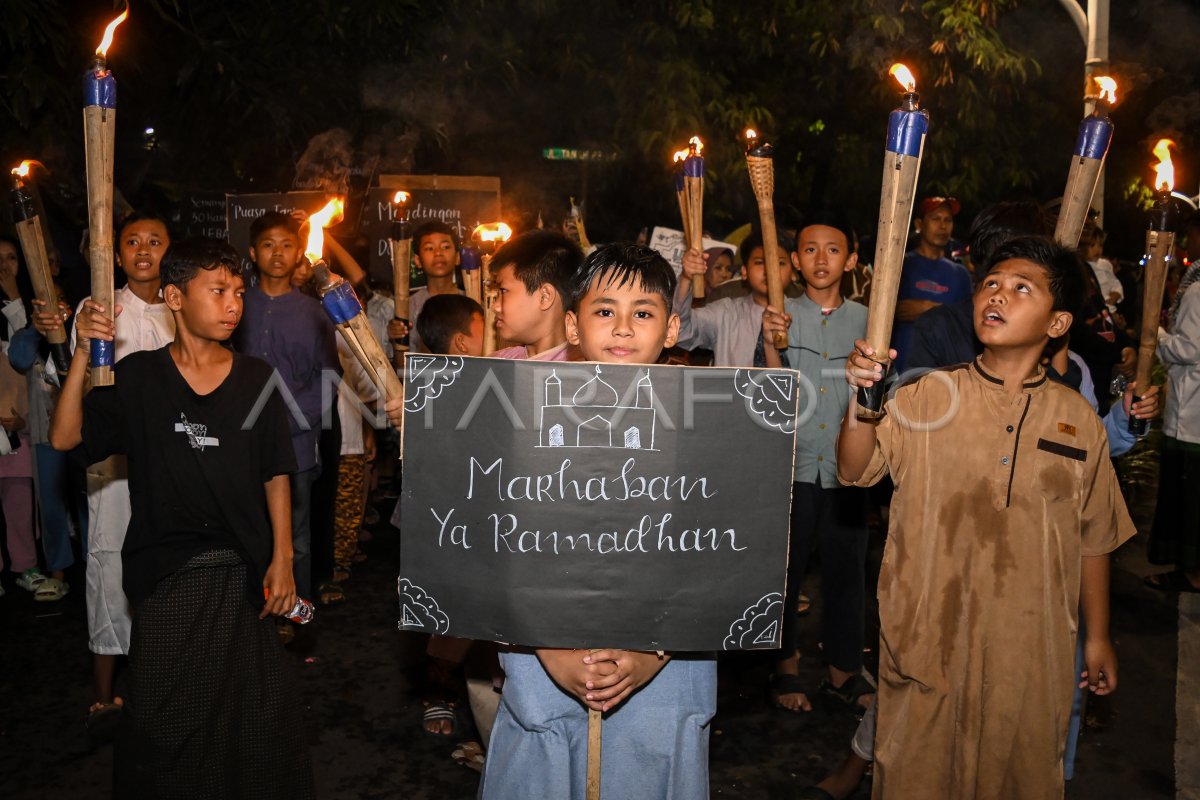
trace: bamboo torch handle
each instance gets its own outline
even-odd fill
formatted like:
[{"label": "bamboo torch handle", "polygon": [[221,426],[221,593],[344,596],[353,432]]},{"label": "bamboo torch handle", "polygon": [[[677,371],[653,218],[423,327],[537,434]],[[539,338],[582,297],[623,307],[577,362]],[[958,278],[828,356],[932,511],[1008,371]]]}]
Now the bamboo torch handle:
[{"label": "bamboo torch handle", "polygon": [[1150,255],[1146,265],[1142,315],[1137,364],[1135,380],[1137,395],[1142,396],[1151,385],[1151,371],[1157,345],[1160,316],[1167,275],[1167,266],[1174,247],[1175,234],[1171,231],[1150,231],[1147,236],[1147,250]]},{"label": "bamboo torch handle", "polygon": [[[50,270],[48,257],[42,228],[39,217],[35,216],[16,223],[16,230],[25,258],[31,282],[37,298],[45,302],[47,312],[57,313],[59,298]],[[67,340],[65,328],[61,323],[46,334],[47,341],[52,344],[64,344]]]},{"label": "bamboo torch handle", "polygon": [[[109,320],[114,319],[113,299],[114,295],[113,264],[114,255],[112,233],[115,124],[116,109],[95,105],[88,105],[83,108],[84,120],[86,168],[89,215],[89,255],[91,278],[91,299],[104,307]],[[113,383],[112,363],[114,359],[111,347],[98,342],[92,342],[91,386],[107,386]]]},{"label": "bamboo torch handle", "polygon": [[[394,309],[394,319],[410,325],[410,297],[411,239],[393,239],[391,252],[393,269]],[[398,369],[403,368],[404,356],[410,346],[409,333],[400,338],[392,340],[394,366]]]},{"label": "bamboo torch handle", "polygon": [[[688,249],[703,253],[703,199],[704,179],[688,176],[685,180],[686,203],[688,210],[686,230]],[[705,295],[705,277],[702,273],[691,277],[693,299],[703,299]]]},{"label": "bamboo torch handle", "polygon": [[588,709],[588,738],[587,761],[586,796],[587,800],[600,800],[602,731],[603,718],[602,713],[593,709]]},{"label": "bamboo torch handle", "polygon": [[1103,164],[1102,160],[1079,156],[1073,158],[1071,164],[1054,234],[1055,241],[1067,248],[1074,249],[1078,246]]},{"label": "bamboo torch handle", "polygon": [[374,383],[386,402],[402,396],[403,390],[399,378],[371,330],[369,323],[363,314],[359,314],[345,323],[338,324],[338,328],[347,343]]},{"label": "bamboo torch handle", "polygon": [[[768,290],[768,301],[771,306],[782,312],[784,308],[784,288],[779,269],[779,255],[778,238],[772,198],[759,198],[760,225],[762,230],[764,266]],[[786,331],[776,331],[773,336],[774,347],[780,351],[788,347],[788,335]]]}]

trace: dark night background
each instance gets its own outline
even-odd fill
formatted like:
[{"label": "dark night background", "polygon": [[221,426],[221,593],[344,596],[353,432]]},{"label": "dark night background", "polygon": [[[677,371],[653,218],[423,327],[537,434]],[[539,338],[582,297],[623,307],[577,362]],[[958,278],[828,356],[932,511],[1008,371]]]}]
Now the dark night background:
[{"label": "dark night background", "polygon": [[[777,145],[776,203],[785,221],[815,204],[842,204],[867,238],[876,224],[884,123],[899,94],[885,70],[897,59],[912,66],[933,121],[920,183],[922,193],[955,194],[965,207],[958,233],[978,208],[1000,199],[1059,197],[1082,108],[1084,44],[1057,0],[655,0],[648,2],[537,0],[337,0],[229,2],[210,0],[136,0],[109,53],[119,86],[116,185],[131,205],[170,209],[189,196],[230,191],[278,191],[316,183],[332,189],[361,188],[377,173],[497,174],[503,181],[505,217],[520,229],[541,214],[550,225],[563,217],[570,194],[585,200],[591,239],[633,238],[643,225],[679,224],[668,159],[695,132],[707,142],[706,226],[719,236],[757,216],[736,136],[751,124]],[[1197,192],[1200,134],[1200,4],[1188,0],[1133,0],[1111,4],[1111,72],[1121,84],[1107,181],[1108,252],[1129,259],[1140,255],[1152,142],[1161,135],[1176,139],[1177,189]],[[85,222],[80,78],[107,22],[123,3],[5,0],[0,62],[3,80],[0,155],[6,168],[36,157],[49,167],[37,176],[68,268]],[[615,155],[605,162],[544,161],[543,147],[585,148]],[[340,177],[321,176],[324,168],[341,161]],[[336,233],[353,238],[353,215]]]}]

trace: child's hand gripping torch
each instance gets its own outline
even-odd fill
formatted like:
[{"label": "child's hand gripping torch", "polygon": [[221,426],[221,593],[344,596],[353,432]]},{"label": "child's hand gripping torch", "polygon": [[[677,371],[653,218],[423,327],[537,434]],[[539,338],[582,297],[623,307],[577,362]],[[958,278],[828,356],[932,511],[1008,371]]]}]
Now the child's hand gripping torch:
[{"label": "child's hand gripping torch", "polygon": [[[905,89],[902,105],[890,113],[887,132],[874,270],[874,279],[868,316],[866,339],[883,365],[885,380],[890,362],[888,356],[903,260],[925,138],[929,123],[929,113],[919,108],[919,96],[915,90],[915,80],[908,68],[901,64],[894,64],[890,71]],[[858,417],[875,418],[881,416],[886,382],[882,378],[869,387],[860,388],[857,397]]]},{"label": "child's hand gripping torch", "polygon": [[1102,89],[1094,111],[1080,122],[1077,138],[1054,235],[1055,240],[1064,247],[1074,249],[1078,246],[1108,149],[1111,143],[1114,127],[1107,113],[1109,108],[1116,100],[1116,82],[1108,77],[1097,77],[1094,82]]},{"label": "child's hand gripping torch", "polygon": [[[409,193],[402,191],[397,191],[394,196],[393,203],[395,214],[391,229],[391,251],[393,272],[394,312],[394,319],[410,327],[410,279],[412,247],[412,233],[408,215]],[[402,337],[392,340],[393,352],[393,364],[398,369],[403,367],[404,355],[410,348],[409,332]]]},{"label": "child's hand gripping torch", "polygon": [[[106,63],[106,53],[112,41],[115,28],[129,16],[127,9],[108,25],[91,67],[85,72],[83,81],[85,150],[89,218],[89,257],[91,276],[91,299],[102,306],[109,319],[113,319],[114,310],[113,247],[113,196],[116,82]],[[107,386],[113,383],[114,346],[111,341],[95,340],[90,347],[90,378],[92,386]]]},{"label": "child's hand gripping torch", "polygon": [[341,277],[331,272],[322,257],[324,229],[342,216],[343,204],[340,198],[335,198],[307,220],[310,226],[305,252],[311,263],[323,306],[351,351],[375,384],[384,402],[403,397],[403,387],[372,331],[361,303],[350,284]]},{"label": "child's hand gripping torch", "polygon": [[[773,202],[774,170],[773,161],[773,146],[769,143],[759,141],[757,134],[753,129],[747,129],[745,134],[747,147],[745,156],[751,184],[758,204],[769,304],[780,311],[784,311],[784,288],[779,269],[778,239]],[[782,350],[788,347],[788,335],[786,331],[775,331],[773,342],[776,349]]]},{"label": "child's hand gripping torch", "polygon": [[[1174,181],[1174,170],[1169,150],[1173,142],[1167,139],[1160,139],[1152,152],[1160,159],[1156,167],[1156,201],[1151,211],[1146,250],[1148,254],[1145,269],[1142,318],[1135,379],[1137,392],[1144,393],[1151,386],[1151,370],[1157,344],[1159,323],[1169,263],[1173,253],[1178,215],[1178,208],[1171,197]],[[1149,420],[1137,418],[1131,415],[1129,419],[1129,432],[1143,437],[1149,430]]]},{"label": "child's hand gripping torch", "polygon": [[[59,298],[50,267],[43,230],[30,184],[26,182],[32,165],[36,162],[26,160],[18,167],[13,169],[14,187],[12,192],[13,212],[18,238],[20,242],[36,297],[45,303],[45,310],[58,314]],[[55,329],[49,331],[46,335],[55,369],[60,376],[66,374],[70,360],[66,345],[67,338],[65,326],[60,322]]]}]

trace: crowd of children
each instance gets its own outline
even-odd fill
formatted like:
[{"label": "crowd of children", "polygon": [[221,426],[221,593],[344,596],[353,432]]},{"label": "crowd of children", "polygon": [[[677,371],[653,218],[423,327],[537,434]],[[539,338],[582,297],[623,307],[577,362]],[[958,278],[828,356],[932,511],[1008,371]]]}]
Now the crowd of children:
[{"label": "crowd of children", "polygon": [[[851,794],[872,761],[877,797],[1036,798],[1061,796],[1073,691],[1107,694],[1117,688],[1117,661],[1108,633],[1108,555],[1134,534],[1110,459],[1135,445],[1127,421],[1157,416],[1160,390],[1130,385],[1112,406],[1106,390],[1115,373],[1133,374],[1131,286],[1101,257],[1102,231],[1089,226],[1078,254],[1052,244],[1040,208],[1005,202],[979,212],[970,230],[969,269],[947,257],[959,203],[939,196],[920,203],[902,286],[892,360],[906,365],[880,419],[859,419],[852,391],[881,378],[877,355],[864,341],[868,307],[856,300],[871,274],[844,212],[815,207],[779,240],[779,263],[768,264],[759,233],[730,250],[688,251],[677,269],[644,245],[605,244],[585,252],[566,234],[537,230],[511,238],[490,259],[497,350],[485,354],[486,311],[462,291],[457,230],[437,221],[416,228],[412,252],[426,282],[411,295],[407,325],[346,249],[330,240],[328,259],[358,290],[383,348],[407,334],[414,352],[536,360],[652,364],[684,349],[691,363],[795,370],[801,378],[782,641],[766,691],[782,712],[806,714],[819,693],[863,718],[845,765],[801,796],[824,799]],[[215,240],[172,240],[166,221],[155,214],[128,214],[118,225],[115,257],[124,283],[107,309],[88,298],[52,309],[35,300],[17,241],[1,237],[0,482],[10,583],[53,603],[71,591],[65,576],[77,556],[84,564],[94,688],[87,727],[97,742],[115,738],[117,796],[312,797],[313,783],[283,648],[295,634],[289,616],[300,598],[328,605],[348,601],[376,467],[403,413],[399,400],[385,403],[321,305],[302,246],[305,215],[268,212],[254,221],[246,254]],[[433,737],[455,736],[467,697],[483,739],[468,752],[484,798],[584,797],[588,710],[604,713],[604,797],[707,797],[709,727],[716,710],[717,660],[710,654],[519,648],[433,636],[427,644],[422,726]],[[1200,266],[1191,265],[1167,300],[1157,352],[1168,373],[1158,512],[1151,538],[1151,560],[1174,568],[1146,579],[1160,591],[1200,592],[1200,508],[1191,478],[1200,463]],[[885,554],[879,580],[880,660],[877,681],[866,672],[868,519],[878,518],[879,483],[888,483]],[[115,343],[115,387],[88,389],[87,358],[96,339]],[[796,619],[812,605],[820,613],[820,653],[800,652]],[[71,369],[59,375],[45,337],[64,325],[70,329]],[[801,681],[803,659],[820,660],[824,679],[815,687]],[[781,308],[770,304],[769,269],[790,289]],[[1200,215],[1184,224],[1181,242],[1200,250]],[[719,296],[700,305],[690,289],[696,274]],[[129,666],[128,696],[117,696],[114,679],[124,655]],[[819,556],[819,592],[803,593],[813,553]],[[470,650],[486,674],[469,679],[463,668]]]}]

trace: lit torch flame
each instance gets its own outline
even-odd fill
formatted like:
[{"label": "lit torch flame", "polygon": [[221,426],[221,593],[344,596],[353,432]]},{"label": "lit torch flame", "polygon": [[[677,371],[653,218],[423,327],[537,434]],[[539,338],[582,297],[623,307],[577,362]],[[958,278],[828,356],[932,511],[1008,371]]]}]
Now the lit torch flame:
[{"label": "lit torch flame", "polygon": [[747,128],[744,135],[747,140],[756,139],[758,135],[756,131],[752,128]]},{"label": "lit torch flame", "polygon": [[322,259],[324,243],[324,229],[340,221],[344,212],[344,204],[342,199],[334,197],[321,210],[311,215],[307,220],[310,227],[305,252],[310,261],[315,264]]},{"label": "lit torch flame", "polygon": [[1094,81],[1100,89],[1099,99],[1111,105],[1115,104],[1117,99],[1116,93],[1117,89],[1117,84],[1115,80],[1108,76],[1099,76],[1094,78]]},{"label": "lit torch flame", "polygon": [[1171,139],[1159,139],[1152,152],[1160,161],[1153,166],[1156,173],[1155,186],[1156,190],[1169,192],[1173,190],[1175,179],[1174,167],[1171,159],[1169,147],[1176,145]]},{"label": "lit torch flame", "polygon": [[690,150],[684,150],[676,151],[673,156],[674,163],[679,163],[684,161],[688,158]]},{"label": "lit torch flame", "polygon": [[396,192],[392,200],[393,204],[403,207],[406,206],[409,200],[410,196],[406,191],[401,190]]},{"label": "lit torch flame", "polygon": [[108,24],[106,28],[101,42],[95,51],[97,56],[101,58],[105,58],[108,50],[112,43],[115,29],[128,18],[129,11],[127,7],[118,17]]},{"label": "lit torch flame", "polygon": [[701,157],[704,145],[699,136],[694,136],[689,139],[689,156]]},{"label": "lit torch flame", "polygon": [[511,237],[513,232],[510,226],[503,222],[495,222],[480,225],[473,231],[472,238],[477,239],[481,242],[490,243],[499,242],[503,243],[508,241]]},{"label": "lit torch flame", "polygon": [[894,63],[889,70],[889,75],[893,76],[907,92],[911,93],[916,91],[916,83],[915,78],[907,66],[901,63]]},{"label": "lit torch flame", "polygon": [[19,178],[25,178],[29,176],[32,165],[44,166],[39,161],[26,159],[22,161],[19,166],[12,169],[11,173]]}]

